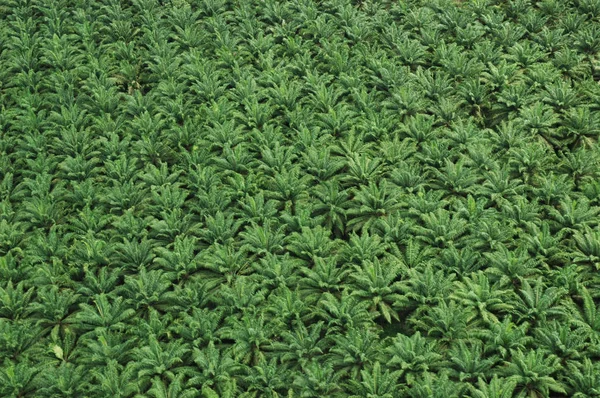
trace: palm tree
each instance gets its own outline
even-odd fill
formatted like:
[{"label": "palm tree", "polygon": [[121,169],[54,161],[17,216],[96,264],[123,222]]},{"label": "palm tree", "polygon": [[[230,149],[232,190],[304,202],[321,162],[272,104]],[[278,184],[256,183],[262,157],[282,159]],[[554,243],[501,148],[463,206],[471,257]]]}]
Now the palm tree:
[{"label": "palm tree", "polygon": [[595,299],[590,292],[585,286],[581,285],[579,287],[579,293],[582,303],[579,305],[574,302],[567,302],[570,317],[572,317],[574,325],[575,325],[585,331],[592,345],[596,345],[600,344],[600,305],[596,303]]},{"label": "palm tree", "polygon": [[500,359],[498,356],[492,355],[485,356],[484,352],[483,343],[478,340],[470,342],[460,341],[449,349],[448,355],[451,363],[451,367],[450,376],[461,381],[466,381],[472,383],[478,378],[488,378],[494,371],[493,367]]},{"label": "palm tree", "polygon": [[242,199],[237,200],[240,208],[239,213],[242,220],[252,223],[253,222],[259,225],[263,225],[268,222],[275,221],[275,217],[277,213],[277,201],[273,199],[269,199],[265,200],[264,191],[259,191],[256,195],[252,196],[248,194]]},{"label": "palm tree", "polygon": [[590,265],[594,266],[596,269],[600,269],[600,231],[594,230],[586,226],[583,231],[576,231],[572,237],[576,244],[573,259],[577,264]]},{"label": "palm tree", "polygon": [[543,266],[550,266],[562,264],[568,261],[570,257],[562,241],[564,235],[562,230],[555,234],[551,233],[550,229],[550,225],[548,221],[541,221],[541,228],[534,224],[528,224],[527,232],[523,237],[528,251],[535,259],[540,261]]},{"label": "palm tree", "polygon": [[456,383],[450,380],[447,372],[441,372],[436,374],[429,372],[425,372],[421,377],[414,382],[406,392],[407,396],[411,398],[455,398],[462,397],[466,389],[466,385],[461,383]]},{"label": "palm tree", "polygon": [[297,289],[293,291],[283,284],[277,289],[272,291],[272,293],[269,297],[268,303],[265,312],[271,316],[271,321],[279,326],[283,329],[292,328],[295,323],[301,322],[307,320],[311,315],[310,307],[308,307]]},{"label": "palm tree", "polygon": [[583,363],[579,362],[571,363],[568,366],[569,376],[566,381],[569,387],[568,391],[573,398],[591,398],[598,395],[600,391],[600,374],[597,363],[592,362],[591,358],[584,358]]},{"label": "palm tree", "polygon": [[77,342],[78,356],[78,364],[79,362],[91,367],[110,367],[112,362],[124,365],[131,362],[132,349],[135,347],[139,340],[119,331],[96,330],[82,336]]},{"label": "palm tree", "polygon": [[273,336],[278,330],[277,326],[266,319],[266,316],[261,313],[256,314],[246,313],[241,316],[241,319],[230,317],[226,319],[224,327],[219,332],[219,338],[233,340],[232,351],[235,360],[240,362],[245,365],[256,366],[261,360],[266,359],[266,351]]},{"label": "palm tree", "polygon": [[101,333],[108,333],[114,331],[123,331],[127,326],[136,312],[126,300],[121,296],[114,297],[112,294],[109,295],[102,293],[93,298],[93,305],[86,303],[80,303],[80,310],[76,313],[75,317],[77,321],[77,329],[85,332],[83,335],[95,336]]},{"label": "palm tree", "polygon": [[509,250],[503,245],[497,245],[496,250],[492,253],[484,253],[484,257],[489,261],[489,266],[486,270],[487,273],[494,277],[493,281],[499,280],[502,285],[507,284],[511,284],[515,287],[521,285],[526,278],[530,278],[541,273],[541,271],[537,266],[537,261],[531,258],[524,247],[520,246],[515,250]]},{"label": "palm tree", "polygon": [[317,398],[326,396],[333,398],[341,398],[347,396],[340,386],[343,374],[339,372],[335,372],[332,365],[328,364],[324,364],[313,360],[303,367],[303,372],[298,375],[294,381],[293,384],[299,392],[299,396],[305,398]]},{"label": "palm tree", "polygon": [[531,183],[534,185],[533,192],[544,204],[548,205],[557,206],[561,200],[563,200],[571,194],[574,185],[572,179],[568,175],[562,174],[555,174],[554,171],[540,176]]},{"label": "palm tree", "polygon": [[393,398],[400,397],[399,385],[398,380],[403,372],[399,371],[391,372],[388,370],[382,371],[380,362],[376,361],[372,366],[371,372],[367,369],[361,370],[361,377],[357,380],[349,380],[348,387],[354,395],[350,395],[350,398],[370,397],[389,398]]},{"label": "palm tree", "polygon": [[390,174],[389,180],[391,181],[394,186],[400,188],[400,192],[405,191],[409,193],[414,193],[429,186],[429,182],[428,173],[424,173],[418,163],[414,162],[405,161],[401,160],[394,163],[394,167]]},{"label": "palm tree", "polygon": [[340,238],[345,236],[346,212],[350,204],[348,191],[341,188],[338,180],[334,178],[320,184],[315,187],[314,194],[318,202],[313,205],[313,216],[324,216],[323,222],[325,227],[333,232],[336,237]]},{"label": "palm tree", "polygon": [[470,246],[469,245],[459,250],[453,245],[448,248],[443,250],[439,255],[439,258],[434,259],[433,264],[438,268],[447,270],[451,276],[453,274],[457,274],[459,279],[463,280],[471,274],[479,271],[482,266],[481,256],[479,251]]},{"label": "palm tree", "polygon": [[509,297],[513,295],[512,290],[499,288],[498,283],[492,285],[489,280],[482,270],[454,283],[457,288],[451,295],[468,308],[473,308],[473,314],[469,320],[477,319],[481,321],[486,325],[492,323],[496,323],[499,321],[498,316],[512,311],[513,307],[510,303]]},{"label": "palm tree", "polygon": [[372,155],[370,149],[372,143],[365,143],[363,134],[356,133],[348,134],[347,142],[338,143],[339,149],[335,150],[341,154],[346,156],[347,162],[345,169],[346,173],[341,180],[345,188],[352,187],[357,187],[361,185],[367,185],[372,181],[377,181],[384,171],[384,166],[380,160]]},{"label": "palm tree", "polygon": [[172,284],[167,275],[162,270],[152,270],[147,272],[145,268],[141,268],[136,276],[126,276],[122,294],[133,307],[139,316],[143,318],[149,315],[149,310],[154,309],[163,312],[168,312],[177,307],[178,296],[171,290]]},{"label": "palm tree", "polygon": [[523,280],[519,293],[513,301],[514,310],[513,313],[518,316],[517,322],[528,321],[533,325],[542,324],[547,320],[555,319],[564,320],[567,316],[567,310],[560,301],[566,293],[565,289],[556,286],[546,287],[546,283],[539,277],[532,285],[527,279]]},{"label": "palm tree", "polygon": [[353,294],[363,299],[371,300],[371,305],[370,312],[375,313],[377,312],[385,318],[388,323],[392,323],[392,318],[399,322],[398,314],[393,308],[399,303],[403,303],[404,297],[400,295],[401,289],[401,285],[398,277],[406,272],[406,270],[401,262],[397,261],[393,258],[383,264],[379,259],[375,258],[374,260],[366,260],[360,266],[354,265],[355,272],[350,274],[350,278],[354,281],[354,289]]},{"label": "palm tree", "polygon": [[520,179],[516,179],[511,176],[509,167],[504,166],[499,169],[492,170],[486,173],[486,180],[477,190],[477,195],[483,195],[495,203],[499,207],[508,202],[513,201],[516,197],[524,192],[525,187]]},{"label": "palm tree", "polygon": [[451,215],[449,211],[438,208],[436,211],[421,215],[423,226],[416,225],[415,230],[418,239],[429,245],[440,248],[443,248],[453,244],[459,244],[463,236],[467,231],[467,222],[455,215]]},{"label": "palm tree", "polygon": [[281,332],[280,340],[275,340],[271,342],[270,350],[279,354],[279,360],[283,363],[291,365],[290,369],[300,369],[307,365],[314,359],[323,358],[326,351],[331,345],[331,339],[325,335],[323,320],[312,324],[308,327],[302,322],[294,322],[292,328]]},{"label": "palm tree", "polygon": [[186,383],[183,382],[184,374],[181,373],[176,375],[174,379],[166,383],[158,377],[154,377],[152,380],[152,387],[143,394],[135,395],[136,398],[148,397],[161,398],[194,398],[198,397],[198,390],[193,388],[186,388]]},{"label": "palm tree", "polygon": [[455,273],[449,274],[442,269],[435,269],[431,263],[426,263],[417,267],[411,268],[406,271],[407,277],[401,281],[400,286],[401,290],[409,301],[409,307],[415,308],[418,307],[424,308],[423,305],[432,305],[437,303],[445,297],[448,297],[453,288],[453,281],[456,277]]},{"label": "palm tree", "polygon": [[363,230],[361,234],[351,233],[348,245],[341,249],[340,258],[347,263],[357,264],[358,265],[367,260],[374,260],[385,255],[390,245],[384,243],[378,235],[372,234],[365,230]]},{"label": "palm tree", "polygon": [[340,245],[340,241],[335,241],[330,238],[331,230],[317,224],[314,228],[303,227],[301,232],[294,232],[288,236],[286,249],[293,253],[299,258],[306,262],[314,264],[315,258],[319,257],[324,258],[336,253]]},{"label": "palm tree", "polygon": [[394,87],[390,90],[389,97],[382,101],[382,104],[385,108],[395,112],[403,116],[414,116],[420,111],[426,109],[428,103],[425,99],[422,91],[416,88],[414,84],[401,85],[403,86]]},{"label": "palm tree", "polygon": [[249,248],[244,246],[240,247],[231,242],[225,245],[215,243],[199,253],[198,262],[199,271],[191,278],[197,279],[206,284],[206,289],[211,290],[215,289],[224,284],[231,285],[239,277],[247,274],[251,271],[249,257]]},{"label": "palm tree", "polygon": [[588,333],[581,327],[574,328],[573,324],[563,324],[554,319],[541,325],[534,330],[534,334],[536,339],[536,343],[545,348],[551,353],[561,358],[561,366],[567,366],[571,363],[580,363],[581,357],[581,353],[586,351],[588,345],[586,340]]},{"label": "palm tree", "polygon": [[337,257],[333,256],[329,256],[324,258],[316,257],[314,260],[314,267],[304,267],[300,268],[300,272],[304,275],[299,281],[298,286],[304,297],[307,302],[312,303],[320,300],[322,294],[328,292],[334,294],[338,292],[346,285],[351,269],[340,266]]},{"label": "palm tree", "polygon": [[550,207],[548,208],[548,212],[551,219],[551,226],[554,226],[556,230],[562,230],[568,235],[589,225],[597,224],[597,216],[600,211],[600,209],[590,206],[589,200],[583,196],[579,199],[574,199],[570,196],[562,200],[560,200],[558,208]]},{"label": "palm tree", "polygon": [[410,317],[409,322],[414,326],[415,330],[426,331],[429,336],[436,338],[445,345],[450,345],[454,342],[468,337],[469,331],[469,314],[464,307],[452,300],[441,299],[436,305],[429,307],[422,307],[414,314]]},{"label": "palm tree", "polygon": [[400,204],[394,191],[388,188],[385,179],[378,184],[370,182],[367,188],[363,186],[356,192],[347,212],[348,220],[346,224],[347,230],[355,232],[362,229],[369,229],[376,223],[378,219],[393,213],[399,208]]},{"label": "palm tree", "polygon": [[[122,243],[116,243],[115,246],[116,258],[122,262],[122,269],[129,271],[136,271],[147,266],[152,263],[154,257],[152,251],[153,243],[144,237],[142,240],[134,239],[129,239],[124,236]],[[129,228],[141,227],[138,221],[137,225],[131,220],[127,220],[133,222],[129,224]]]},{"label": "palm tree", "polygon": [[94,380],[91,384],[103,394],[121,398],[126,398],[130,397],[135,393],[140,391],[133,362],[126,365],[121,365],[115,360],[110,360],[105,367],[90,370]]},{"label": "palm tree", "polygon": [[385,351],[388,367],[402,371],[405,379],[407,383],[412,384],[417,380],[417,377],[429,371],[435,372],[440,370],[449,365],[448,361],[444,359],[443,351],[435,339],[429,339],[422,337],[421,332],[417,331],[410,336],[399,333],[393,337]]},{"label": "palm tree", "polygon": [[23,319],[27,319],[30,314],[30,305],[35,291],[35,287],[30,287],[25,291],[26,282],[22,281],[15,285],[10,279],[5,287],[0,286],[0,318],[1,318],[13,321],[18,321]]},{"label": "palm tree", "polygon": [[246,391],[249,393],[259,394],[264,397],[278,398],[284,395],[287,391],[293,391],[287,389],[293,381],[292,377],[286,365],[277,363],[277,358],[272,358],[270,361],[262,360],[256,365],[249,369],[248,375],[244,377],[244,384],[246,384]]},{"label": "palm tree", "polygon": [[284,241],[283,226],[279,226],[276,230],[271,222],[266,222],[264,227],[254,223],[247,227],[244,231],[239,234],[245,247],[250,252],[263,257],[268,253],[275,254],[281,253],[284,248]]},{"label": "palm tree", "polygon": [[226,245],[233,242],[238,233],[238,231],[243,223],[240,219],[236,220],[234,214],[228,213],[226,217],[222,211],[218,211],[213,215],[205,215],[205,228],[204,228],[198,232],[203,241],[210,245],[217,243]]},{"label": "palm tree", "polygon": [[328,147],[321,147],[311,146],[304,153],[303,161],[306,172],[314,176],[314,178],[321,182],[330,181],[340,170],[344,165],[346,163],[337,157],[331,157],[331,149]]},{"label": "palm tree", "polygon": [[297,287],[300,279],[299,270],[304,263],[302,260],[296,259],[290,256],[290,252],[283,255],[274,255],[269,253],[263,258],[252,264],[252,269],[256,272],[257,280],[263,288],[270,290],[281,287],[282,288],[288,287],[293,288]]},{"label": "palm tree", "polygon": [[507,362],[501,372],[503,376],[507,377],[509,382],[516,382],[518,391],[516,397],[523,398],[527,397],[538,398],[546,397],[550,396],[550,391],[566,394],[565,387],[553,377],[556,372],[561,369],[559,358],[552,354],[549,355],[544,351],[540,349],[536,350],[529,350],[525,352],[519,349],[515,350],[511,350],[511,360]]},{"label": "palm tree", "polygon": [[187,370],[186,362],[190,350],[187,345],[180,340],[172,340],[168,342],[160,342],[154,334],[150,334],[148,338],[148,345],[141,345],[135,348],[132,352],[132,356],[135,363],[134,367],[139,381],[142,386],[147,385],[151,378],[157,376],[163,380],[173,381],[179,373]]},{"label": "palm tree", "polygon": [[514,391],[518,383],[514,380],[508,380],[504,378],[499,378],[498,375],[494,375],[489,382],[486,382],[486,378],[478,377],[477,389],[474,385],[469,386],[473,398],[512,398],[514,395]]},{"label": "palm tree", "polygon": [[332,365],[335,371],[344,375],[351,380],[358,380],[361,374],[361,370],[372,365],[378,359],[382,348],[379,340],[377,334],[367,328],[358,328],[350,327],[345,335],[338,335],[332,336],[331,340],[333,344],[326,356],[326,363]]},{"label": "palm tree", "polygon": [[56,285],[44,286],[37,290],[37,300],[30,305],[32,313],[31,319],[35,320],[36,324],[44,328],[44,334],[55,328],[58,329],[64,329],[69,327],[76,322],[76,307],[79,303],[79,295],[70,289],[61,289]]},{"label": "palm tree", "polygon": [[[201,373],[190,378],[189,385],[201,386],[204,393],[205,386],[224,394],[224,392],[230,390],[232,386],[231,383],[239,376],[243,375],[246,371],[246,367],[235,360],[230,349],[218,349],[212,341],[203,349],[195,348],[193,351],[193,360],[200,372]],[[220,397],[216,393],[214,397]]]},{"label": "palm tree", "polygon": [[245,313],[254,314],[258,312],[267,297],[268,290],[261,287],[255,278],[243,275],[236,278],[229,284],[221,286],[215,289],[215,294],[211,301],[213,304],[217,304],[225,310],[226,317],[233,314]]},{"label": "palm tree", "polygon": [[[374,233],[383,238],[383,242],[389,246],[392,253],[398,257],[404,257],[404,255],[400,249],[401,249],[409,245],[404,242],[414,242],[413,235],[415,224],[413,220],[402,217],[398,211],[380,219],[373,225],[372,230]],[[409,262],[405,262],[408,264],[413,264]]]},{"label": "palm tree", "polygon": [[318,305],[316,312],[317,316],[326,322],[330,333],[337,332],[344,333],[354,328],[367,328],[373,326],[373,316],[368,310],[371,304],[366,301],[362,301],[344,289],[338,297],[330,293],[323,293]]},{"label": "palm tree", "polygon": [[160,246],[155,249],[156,256],[152,262],[161,268],[160,269],[166,271],[167,276],[170,280],[179,281],[185,281],[200,270],[200,262],[201,254],[197,252],[197,240],[193,237],[182,235],[177,235],[171,248],[167,249],[166,247]]},{"label": "palm tree", "polygon": [[480,339],[485,343],[484,348],[487,353],[498,353],[502,359],[508,359],[512,350],[525,350],[533,341],[533,337],[529,335],[530,325],[526,322],[515,324],[512,320],[511,315],[507,315],[499,322],[489,324],[488,328],[470,331],[472,337]]},{"label": "palm tree", "polygon": [[90,390],[89,375],[83,365],[77,366],[69,362],[63,362],[57,367],[52,366],[48,367],[41,374],[42,384],[35,394],[43,396],[60,396],[75,397],[85,395]]},{"label": "palm tree", "polygon": [[42,369],[37,369],[26,362],[21,362],[15,363],[12,361],[7,361],[0,370],[0,393],[6,396],[12,396],[16,397],[21,396],[26,396],[30,394],[36,394],[43,385],[44,387],[44,381],[41,376],[42,372]]}]

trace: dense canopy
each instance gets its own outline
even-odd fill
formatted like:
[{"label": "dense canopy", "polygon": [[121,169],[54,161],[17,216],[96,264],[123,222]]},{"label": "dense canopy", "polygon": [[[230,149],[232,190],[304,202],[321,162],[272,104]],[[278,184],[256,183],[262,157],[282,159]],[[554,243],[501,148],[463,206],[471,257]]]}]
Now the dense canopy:
[{"label": "dense canopy", "polygon": [[0,3],[0,397],[243,397],[487,398],[600,397],[600,0],[170,0],[5,0]]}]

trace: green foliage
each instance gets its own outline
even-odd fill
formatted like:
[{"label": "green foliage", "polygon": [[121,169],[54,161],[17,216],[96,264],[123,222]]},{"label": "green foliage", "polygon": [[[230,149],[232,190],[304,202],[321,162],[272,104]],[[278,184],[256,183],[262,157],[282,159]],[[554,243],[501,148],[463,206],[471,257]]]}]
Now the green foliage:
[{"label": "green foliage", "polygon": [[599,101],[600,2],[596,0],[347,1],[203,0],[69,1],[10,1],[0,5],[0,396],[15,397],[504,397],[597,397],[599,393],[600,202]]}]

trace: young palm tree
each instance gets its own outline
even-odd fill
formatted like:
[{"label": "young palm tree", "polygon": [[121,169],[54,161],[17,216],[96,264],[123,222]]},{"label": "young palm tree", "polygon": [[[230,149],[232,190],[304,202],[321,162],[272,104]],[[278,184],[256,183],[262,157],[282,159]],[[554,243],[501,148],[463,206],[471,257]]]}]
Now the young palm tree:
[{"label": "young palm tree", "polygon": [[385,350],[388,367],[403,372],[403,377],[407,383],[412,384],[417,380],[417,377],[429,371],[436,372],[449,365],[448,361],[444,359],[443,351],[435,339],[429,339],[422,337],[420,332],[418,330],[410,336],[402,334],[398,334],[392,338],[391,343]]},{"label": "young palm tree", "polygon": [[487,383],[486,378],[478,377],[477,389],[474,385],[469,386],[471,391],[471,396],[474,398],[510,398],[514,397],[514,391],[518,383],[514,380],[510,381],[504,378],[499,378],[498,375],[494,375]]},{"label": "young palm tree", "polygon": [[322,397],[341,398],[347,396],[341,387],[342,373],[334,371],[332,365],[320,363],[314,360],[303,367],[303,372],[296,377],[293,384],[299,392],[299,397],[312,398]]},{"label": "young palm tree", "polygon": [[[200,372],[201,373],[190,378],[189,385],[202,386],[203,393],[206,386],[214,391],[215,390],[223,394],[232,388],[231,383],[238,377],[246,373],[246,367],[235,360],[230,350],[217,348],[213,342],[209,342],[207,346],[202,349],[195,348],[193,351],[193,360]],[[217,393],[212,396],[219,397]],[[229,395],[233,398],[235,395]]]},{"label": "young palm tree", "polygon": [[167,342],[160,342],[155,335],[151,334],[148,339],[148,345],[143,345],[136,348],[132,351],[132,357],[135,362],[134,367],[140,385],[148,385],[151,379],[157,376],[163,380],[173,381],[180,372],[184,372],[187,368],[186,361],[190,351],[186,344],[179,340],[175,340]]},{"label": "young palm tree", "polygon": [[93,369],[91,372],[94,381],[92,382],[93,388],[97,388],[102,394],[122,398],[127,398],[140,391],[135,372],[134,363],[130,363],[125,366],[120,364],[115,360],[111,360],[105,367],[98,369]]},{"label": "young palm tree", "polygon": [[379,218],[383,218],[399,209],[400,204],[396,197],[394,190],[388,188],[386,180],[382,180],[379,184],[369,183],[368,187],[362,186],[355,194],[349,208],[346,213],[348,217],[347,230],[355,232],[362,229],[369,229],[376,223]]},{"label": "young palm tree", "polygon": [[325,227],[333,232],[337,238],[345,236],[346,215],[346,211],[350,205],[348,190],[341,189],[340,182],[336,179],[332,179],[318,185],[314,190],[314,194],[318,202],[313,205],[313,216],[322,216],[325,218],[323,222]]},{"label": "young palm tree", "polygon": [[493,368],[500,358],[493,355],[484,355],[483,342],[476,340],[472,342],[460,341],[451,347],[448,353],[451,364],[450,376],[461,381],[466,381],[473,384],[477,378],[487,378],[495,372]]},{"label": "young palm tree", "polygon": [[467,222],[455,215],[451,215],[449,211],[442,209],[437,209],[436,211],[421,215],[423,226],[415,226],[415,232],[419,240],[429,245],[440,248],[444,248],[454,244],[459,245],[467,230]]},{"label": "young palm tree", "polygon": [[537,342],[551,353],[561,358],[561,366],[567,366],[572,363],[580,363],[581,359],[581,353],[586,351],[588,345],[586,341],[587,331],[580,327],[575,328],[572,324],[563,324],[556,320],[552,320],[541,325],[534,330],[534,334]]},{"label": "young palm tree", "polygon": [[569,315],[573,317],[573,323],[577,326],[584,329],[592,345],[598,345],[600,342],[600,306],[596,302],[590,291],[585,286],[580,286],[579,291],[582,301],[583,302],[579,305],[573,302],[568,303]]},{"label": "young palm tree", "polygon": [[554,355],[548,355],[544,350],[529,350],[525,352],[518,350],[511,350],[511,359],[502,370],[502,375],[506,377],[509,382],[516,382],[517,386],[517,393],[516,397],[523,398],[527,397],[538,398],[546,397],[550,396],[550,391],[566,394],[565,386],[552,376],[561,368],[559,358]]},{"label": "young palm tree", "polygon": [[311,303],[319,301],[324,293],[328,293],[337,294],[347,282],[351,269],[347,267],[342,267],[339,263],[338,257],[333,256],[329,256],[324,258],[318,257],[314,259],[315,264],[312,268],[306,267],[300,268],[300,272],[304,275],[299,281],[298,286],[306,301]]},{"label": "young palm tree", "polygon": [[80,309],[75,316],[77,320],[77,330],[84,332],[82,336],[88,335],[90,337],[103,333],[123,331],[130,323],[131,319],[136,313],[135,309],[120,296],[115,297],[111,294],[109,295],[102,293],[93,298],[93,304],[83,303],[80,304]]},{"label": "young palm tree", "polygon": [[457,276],[454,274],[448,274],[442,269],[434,269],[430,262],[411,268],[405,272],[407,277],[402,280],[399,287],[409,301],[409,307],[422,307],[423,304],[428,305],[435,304],[449,295],[453,288],[453,281]]},{"label": "young palm tree", "polygon": [[476,319],[481,321],[485,324],[496,323],[499,321],[498,316],[511,312],[513,309],[509,299],[513,294],[512,290],[500,288],[497,284],[491,284],[484,272],[480,271],[455,283],[457,288],[451,295],[468,308],[473,308],[473,314],[469,321]]},{"label": "young palm tree", "polygon": [[406,272],[406,270],[402,263],[397,261],[393,257],[386,261],[381,261],[378,259],[364,261],[360,266],[354,265],[355,272],[349,275],[352,280],[353,278],[355,290],[353,294],[363,299],[371,300],[371,306],[370,311],[382,315],[388,323],[392,323],[392,318],[399,322],[398,313],[393,309],[405,300],[401,293],[401,284],[398,277]]},{"label": "young palm tree", "polygon": [[330,293],[323,293],[316,310],[316,314],[327,323],[330,333],[336,332],[344,333],[354,328],[358,329],[372,327],[373,325],[373,316],[368,310],[371,304],[366,301],[362,301],[355,296],[350,294],[346,288],[339,294],[339,298]]},{"label": "young palm tree", "polygon": [[424,307],[410,317],[409,322],[414,326],[415,330],[426,331],[428,335],[437,339],[446,346],[450,345],[456,341],[467,338],[469,334],[469,330],[470,326],[468,322],[469,315],[465,308],[458,304],[453,300],[448,300],[442,299],[434,306],[428,308]]},{"label": "young palm tree", "polygon": [[360,381],[356,380],[349,380],[348,387],[354,395],[350,395],[351,398],[369,397],[390,398],[400,397],[401,392],[398,380],[403,372],[399,371],[391,372],[388,370],[383,371],[380,362],[376,361],[372,366],[371,372],[367,369],[361,370],[361,374]]},{"label": "young palm tree", "polygon": [[198,391],[194,388],[186,388],[186,384],[183,380],[185,375],[180,373],[176,375],[174,379],[166,383],[158,377],[154,377],[152,380],[152,386],[145,394],[141,394],[134,396],[139,398],[143,397],[166,398],[194,398],[198,396]]},{"label": "young palm tree", "polygon": [[566,381],[568,383],[569,391],[573,398],[591,398],[598,394],[600,390],[600,374],[597,363],[592,362],[589,358],[584,358],[583,363],[573,363],[568,365],[569,376]]},{"label": "young palm tree", "polygon": [[247,313],[242,315],[240,319],[233,317],[227,319],[224,327],[220,330],[219,335],[221,339],[226,339],[233,340],[232,351],[235,360],[240,362],[245,365],[256,366],[261,360],[266,359],[267,349],[271,340],[278,329],[275,324],[269,322],[266,316],[261,313],[255,314]]},{"label": "young palm tree", "polygon": [[372,365],[376,361],[380,359],[381,345],[376,333],[367,328],[357,329],[351,326],[345,335],[332,336],[331,340],[333,344],[326,356],[326,363],[332,365],[335,371],[342,374],[352,380],[358,380],[361,374],[361,370]]},{"label": "young palm tree", "polygon": [[126,276],[122,294],[135,310],[138,316],[143,318],[148,316],[151,308],[164,313],[177,309],[178,297],[172,289],[172,284],[166,273],[160,270],[154,270],[148,271],[144,268],[141,268],[136,276]]},{"label": "young palm tree", "polygon": [[567,316],[567,310],[561,302],[563,297],[567,291],[561,287],[551,286],[548,288],[542,278],[538,278],[532,285],[527,279],[523,280],[520,290],[513,303],[514,307],[514,313],[519,317],[517,322],[528,321],[533,325],[542,324],[547,320],[555,319],[560,320],[564,320]]},{"label": "young palm tree", "polygon": [[444,371],[436,374],[429,372],[424,373],[423,376],[416,380],[406,392],[407,396],[411,398],[455,398],[462,397],[466,389],[466,385],[461,383],[457,383],[450,380],[447,372]]},{"label": "young palm tree", "polygon": [[249,369],[248,375],[243,378],[246,390],[249,396],[257,396],[249,394],[259,394],[264,397],[278,398],[284,396],[288,391],[291,395],[291,389],[288,389],[293,380],[288,368],[285,364],[278,363],[277,358],[272,358],[270,361],[262,360],[255,366]]}]

